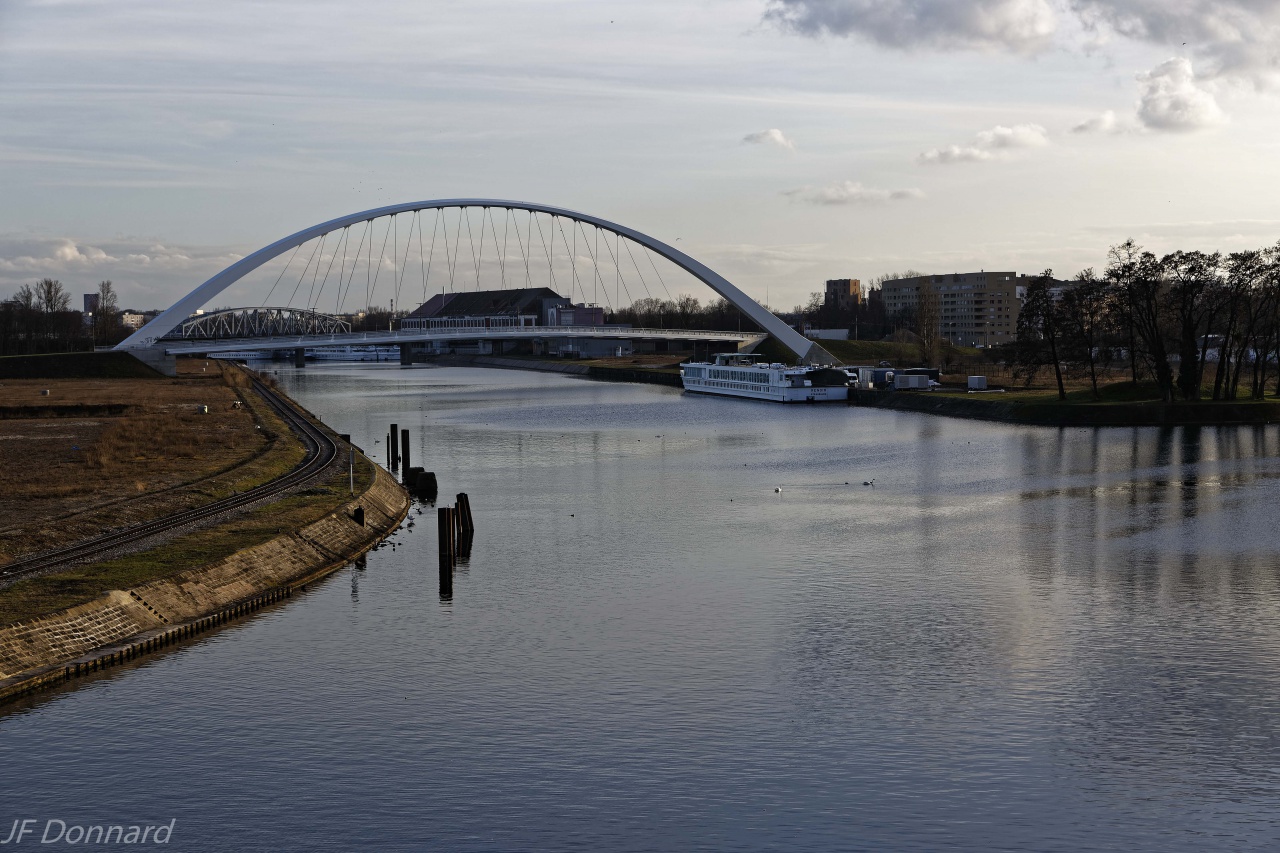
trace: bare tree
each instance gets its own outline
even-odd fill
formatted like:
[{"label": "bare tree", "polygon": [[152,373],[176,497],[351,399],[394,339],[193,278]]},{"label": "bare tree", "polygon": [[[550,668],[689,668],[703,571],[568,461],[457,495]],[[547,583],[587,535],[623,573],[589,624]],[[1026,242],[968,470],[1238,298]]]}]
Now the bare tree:
[{"label": "bare tree", "polygon": [[35,286],[36,301],[40,311],[47,314],[56,313],[69,310],[70,304],[70,297],[61,282],[48,278],[39,281]]},{"label": "bare tree", "polygon": [[916,331],[920,339],[920,357],[923,364],[928,367],[936,366],[939,361],[939,355],[941,331],[941,308],[939,296],[931,285],[924,285],[919,295],[916,319]]},{"label": "bare tree", "polygon": [[1105,343],[1107,334],[1111,326],[1111,296],[1105,283],[1098,279],[1093,269],[1089,268],[1076,275],[1076,285],[1066,290],[1058,307],[1065,347],[1068,351],[1068,356],[1087,370],[1095,400],[1100,397],[1098,386],[1098,367],[1100,361],[1107,361]]},{"label": "bare tree", "polygon": [[1164,288],[1164,271],[1155,256],[1130,239],[1110,250],[1106,278],[1119,294],[1119,315],[1127,327],[1135,382],[1137,377],[1136,362],[1139,352],[1154,377],[1164,402],[1173,402],[1175,383],[1168,355],[1165,311],[1162,302]]},{"label": "bare tree", "polygon": [[98,305],[93,317],[94,340],[107,340],[113,337],[119,328],[119,315],[118,298],[112,282],[104,279],[98,286]]},{"label": "bare tree", "polygon": [[12,295],[10,302],[26,310],[35,310],[37,305],[37,298],[34,290],[30,285],[24,284]]},{"label": "bare tree", "polygon": [[1163,257],[1160,262],[1168,286],[1163,296],[1171,314],[1169,328],[1178,355],[1179,363],[1176,386],[1184,400],[1197,400],[1200,396],[1202,377],[1201,360],[1203,356],[1202,336],[1207,336],[1220,302],[1218,285],[1221,257],[1217,254],[1211,255],[1196,251],[1178,251]]},{"label": "bare tree", "polygon": [[1018,337],[1019,361],[1034,374],[1034,368],[1043,363],[1051,363],[1054,369],[1060,401],[1066,399],[1062,370],[1061,346],[1062,340],[1062,325],[1059,305],[1054,301],[1050,288],[1054,281],[1051,269],[1046,269],[1042,275],[1037,277],[1027,288],[1027,295],[1018,318]]}]

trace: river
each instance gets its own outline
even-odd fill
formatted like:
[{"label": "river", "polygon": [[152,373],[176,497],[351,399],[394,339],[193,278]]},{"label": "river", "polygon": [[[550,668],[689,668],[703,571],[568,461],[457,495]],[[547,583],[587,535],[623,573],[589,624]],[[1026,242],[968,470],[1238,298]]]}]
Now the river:
[{"label": "river", "polygon": [[171,850],[1143,850],[1274,849],[1280,845],[1280,428],[1045,429],[842,407],[804,407],[684,396],[676,389],[502,370],[330,364],[278,370],[282,388],[381,460],[391,421],[411,429],[413,462],[438,473],[443,500],[468,492],[478,528],[470,562],[458,567],[451,600],[439,596],[434,510],[419,505],[388,545],[285,603],[171,651],[0,711],[0,841],[18,818],[79,824],[175,823]]}]

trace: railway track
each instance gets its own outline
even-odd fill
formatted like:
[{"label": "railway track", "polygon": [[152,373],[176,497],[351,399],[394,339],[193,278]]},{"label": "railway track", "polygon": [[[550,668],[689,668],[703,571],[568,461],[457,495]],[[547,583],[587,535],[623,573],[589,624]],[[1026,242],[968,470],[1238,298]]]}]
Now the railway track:
[{"label": "railway track", "polygon": [[0,567],[0,580],[8,581],[24,576],[37,574],[62,565],[86,561],[160,534],[190,525],[286,492],[309,481],[318,475],[338,456],[338,444],[323,431],[315,426],[283,398],[254,377],[253,388],[267,404],[303,440],[307,455],[300,464],[282,476],[251,489],[214,502],[93,538],[64,548],[43,552]]}]

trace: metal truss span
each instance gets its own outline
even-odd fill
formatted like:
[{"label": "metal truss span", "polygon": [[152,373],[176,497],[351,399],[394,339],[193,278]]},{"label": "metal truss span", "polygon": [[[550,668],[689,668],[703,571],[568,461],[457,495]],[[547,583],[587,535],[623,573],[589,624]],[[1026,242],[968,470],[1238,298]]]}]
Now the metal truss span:
[{"label": "metal truss span", "polygon": [[566,209],[539,204],[507,200],[471,198],[457,198],[403,203],[350,214],[307,228],[264,247],[229,266],[196,288],[119,345],[117,349],[148,348],[188,319],[190,315],[238,280],[277,257],[313,239],[358,223],[415,211],[478,207],[525,211],[561,217],[609,231],[653,251],[700,280],[806,362],[832,361],[826,351],[793,329],[722,276],[690,256],[661,241],[628,227],[593,216]]},{"label": "metal truss span", "polygon": [[331,315],[304,309],[272,307],[228,309],[205,314],[183,321],[179,327],[169,331],[164,340],[219,340],[283,336],[344,334],[351,331],[351,323]]}]

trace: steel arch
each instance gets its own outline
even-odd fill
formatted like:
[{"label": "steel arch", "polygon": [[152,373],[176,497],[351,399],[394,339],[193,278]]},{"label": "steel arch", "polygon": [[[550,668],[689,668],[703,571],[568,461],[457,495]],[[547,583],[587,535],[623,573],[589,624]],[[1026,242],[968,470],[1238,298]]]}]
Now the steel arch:
[{"label": "steel arch", "polygon": [[648,248],[690,273],[732,304],[804,361],[832,360],[825,350],[796,331],[709,267],[669,245],[638,231],[601,218],[553,206],[509,200],[473,198],[456,198],[402,203],[342,216],[297,232],[265,247],[232,264],[196,288],[116,347],[121,350],[149,347],[189,317],[192,313],[242,277],[282,254],[324,234],[362,222],[414,211],[462,207],[500,208],[541,213],[585,223],[619,235]]}]

